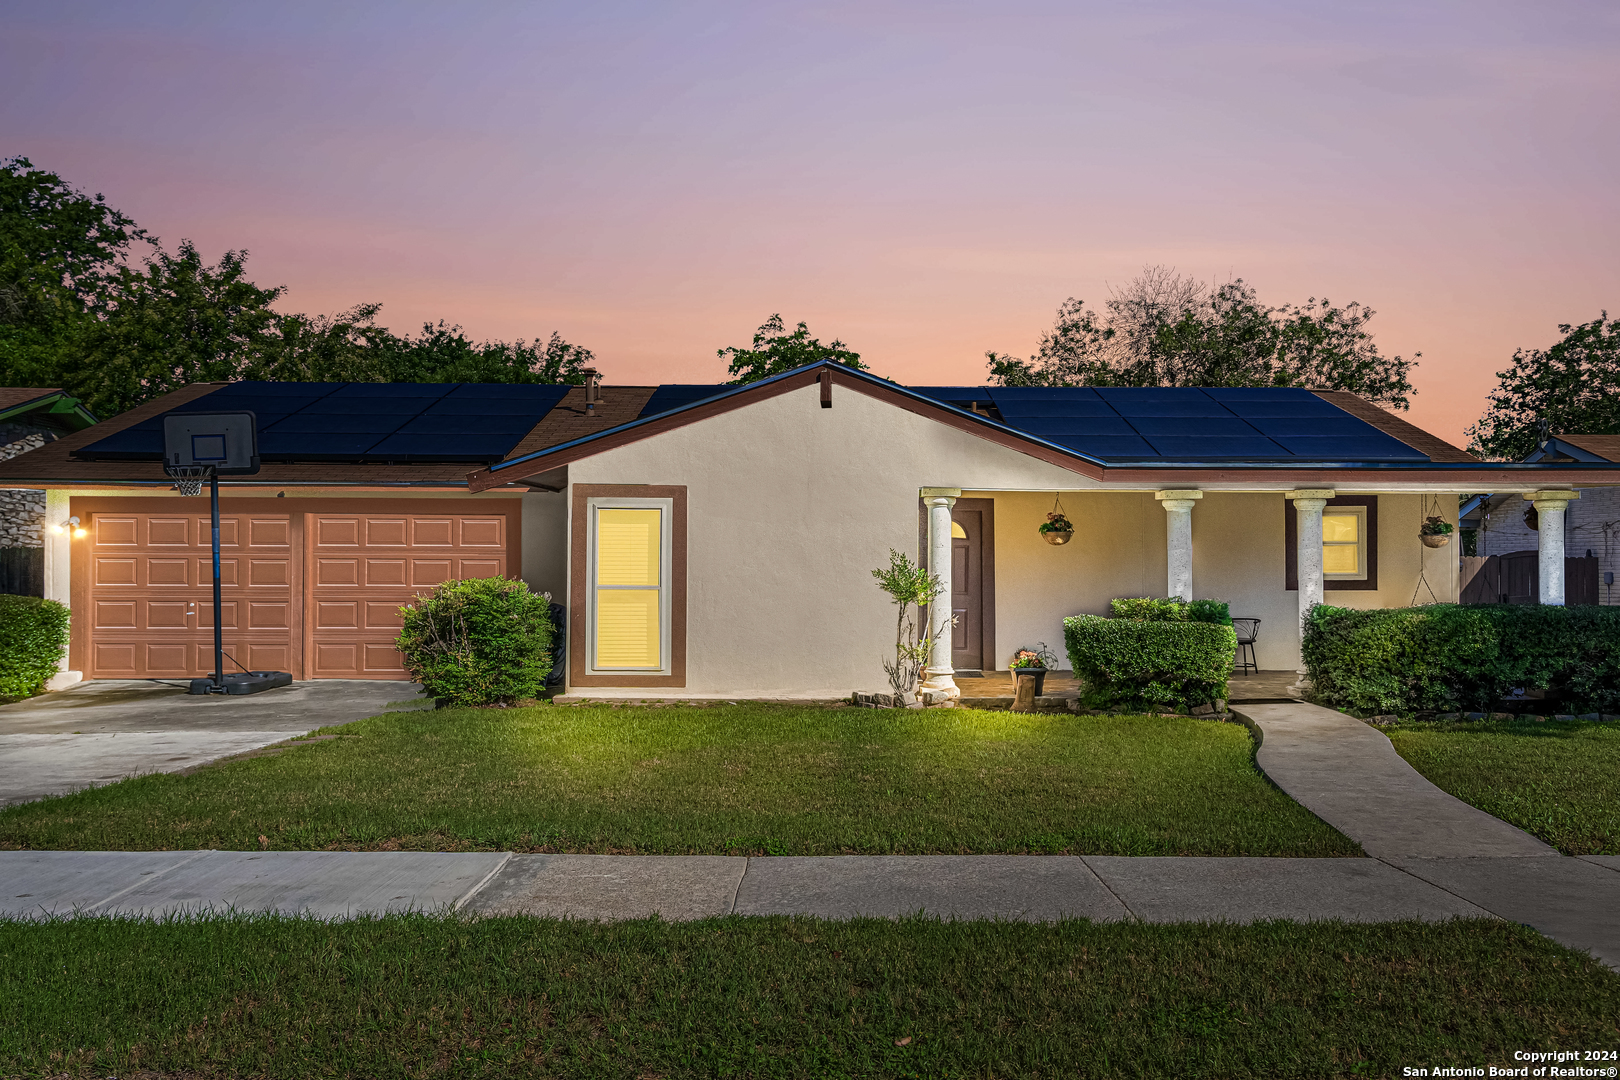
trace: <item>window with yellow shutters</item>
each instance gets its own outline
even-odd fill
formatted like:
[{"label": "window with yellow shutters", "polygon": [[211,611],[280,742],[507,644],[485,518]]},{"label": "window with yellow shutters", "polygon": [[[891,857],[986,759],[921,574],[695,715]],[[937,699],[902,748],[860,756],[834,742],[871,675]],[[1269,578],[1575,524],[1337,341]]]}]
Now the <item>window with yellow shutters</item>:
[{"label": "window with yellow shutters", "polygon": [[590,668],[596,672],[661,671],[668,667],[668,596],[670,507],[664,500],[629,500],[627,505],[593,500],[590,505],[591,555]]}]

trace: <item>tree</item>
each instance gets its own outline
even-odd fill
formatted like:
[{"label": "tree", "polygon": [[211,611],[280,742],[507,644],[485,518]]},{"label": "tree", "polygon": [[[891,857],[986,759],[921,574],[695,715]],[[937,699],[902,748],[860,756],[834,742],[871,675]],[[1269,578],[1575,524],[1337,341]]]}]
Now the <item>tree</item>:
[{"label": "tree", "polygon": [[591,350],[567,342],[555,331],[548,340],[473,343],[460,326],[442,322],[425,324],[418,338],[396,338],[382,347],[387,354],[383,362],[384,378],[391,381],[441,382],[560,383],[579,385],[585,381],[584,370],[592,366],[596,358]]},{"label": "tree", "polygon": [[1406,409],[1414,390],[1407,376],[1417,360],[1382,356],[1365,326],[1375,313],[1355,302],[1343,308],[1312,298],[1303,305],[1264,306],[1253,287],[1239,279],[1211,288],[1162,267],[1152,267],[1109,297],[1103,317],[1073,297],[1060,304],[1053,329],[1043,335],[1037,353],[1026,360],[992,352],[986,354],[992,381],[1007,385],[1130,386],[1300,386],[1351,391],[1392,407]]},{"label": "tree", "polygon": [[728,347],[716,351],[720,359],[729,360],[728,371],[731,385],[740,385],[769,377],[809,364],[828,359],[859,370],[870,370],[860,362],[859,354],[848,350],[844,343],[836,339],[827,346],[810,336],[806,324],[800,321],[794,331],[788,332],[780,314],[773,314],[754,334],[750,348]]},{"label": "tree", "polygon": [[1620,320],[1610,320],[1605,309],[1598,319],[1576,326],[1561,323],[1558,328],[1563,338],[1548,349],[1515,350],[1510,368],[1497,372],[1498,384],[1489,396],[1487,408],[1479,421],[1467,430],[1471,449],[1483,456],[1512,461],[1520,460],[1538,447],[1542,431],[1572,434],[1620,434]]},{"label": "tree", "polygon": [[89,329],[84,342],[82,366],[64,382],[102,416],[109,416],[193,382],[262,378],[273,365],[277,354],[279,317],[270,305],[284,293],[282,287],[261,288],[245,277],[246,251],[226,251],[216,266],[208,266],[191,241],[182,241],[175,255],[160,250],[139,270],[125,267],[120,272],[110,310]]},{"label": "tree", "polygon": [[59,385],[58,371],[93,320],[111,306],[118,276],[135,248],[154,241],[128,217],[105,203],[103,195],[88,196],[76,190],[56,174],[34,168],[29,158],[19,157],[0,162],[0,382],[9,385]]}]

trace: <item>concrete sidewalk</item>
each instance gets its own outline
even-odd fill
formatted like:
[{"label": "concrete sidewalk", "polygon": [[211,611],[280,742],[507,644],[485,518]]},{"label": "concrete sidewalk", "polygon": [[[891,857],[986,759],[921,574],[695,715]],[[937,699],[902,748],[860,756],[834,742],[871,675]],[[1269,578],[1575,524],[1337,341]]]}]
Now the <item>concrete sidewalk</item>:
[{"label": "concrete sidewalk", "polygon": [[210,910],[302,912],[327,919],[404,910],[442,910],[612,920],[650,917],[683,920],[728,915],[808,915],[829,918],[928,914],[946,918],[1050,921],[1064,917],[1155,922],[1335,919],[1362,923],[1492,916],[1525,923],[1620,970],[1620,858],[1348,859],[1055,856],[867,856],[795,857],[515,855],[509,853],[315,852],[55,852],[0,851],[0,916],[146,914]]},{"label": "concrete sidewalk", "polygon": [[1262,734],[1256,763],[1284,792],[1378,858],[1479,858],[1556,857],[1556,850],[1527,833],[1453,797],[1433,785],[1400,757],[1386,735],[1343,713],[1303,702],[1243,705],[1235,711],[1251,720]]}]

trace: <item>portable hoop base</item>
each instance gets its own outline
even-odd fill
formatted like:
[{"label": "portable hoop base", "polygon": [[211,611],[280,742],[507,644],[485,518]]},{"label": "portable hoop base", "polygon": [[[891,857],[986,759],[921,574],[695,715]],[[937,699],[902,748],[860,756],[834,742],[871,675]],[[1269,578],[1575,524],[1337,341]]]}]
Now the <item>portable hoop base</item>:
[{"label": "portable hoop base", "polygon": [[222,693],[228,695],[245,695],[289,685],[294,681],[289,673],[281,672],[260,671],[225,674],[222,684],[216,684],[214,676],[192,679],[187,694],[198,695]]}]

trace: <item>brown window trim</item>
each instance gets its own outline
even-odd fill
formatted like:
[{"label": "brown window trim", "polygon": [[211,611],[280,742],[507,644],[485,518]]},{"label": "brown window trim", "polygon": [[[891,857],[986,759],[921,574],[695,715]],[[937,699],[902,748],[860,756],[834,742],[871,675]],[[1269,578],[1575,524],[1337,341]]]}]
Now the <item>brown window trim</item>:
[{"label": "brown window trim", "polygon": [[[686,486],[650,485],[573,485],[571,508],[568,680],[570,687],[686,687],[687,668],[686,598],[687,594],[687,490]],[[586,501],[592,498],[668,499],[672,501],[671,541],[671,675],[587,675],[586,641],[589,601]]]},{"label": "brown window trim", "polygon": [[[1378,496],[1342,496],[1327,501],[1327,508],[1360,506],[1367,508],[1367,555],[1368,571],[1366,580],[1324,579],[1324,591],[1377,591],[1378,584]],[[1286,591],[1298,591],[1298,539],[1297,512],[1291,501],[1284,499],[1285,519],[1286,577],[1285,586]]]}]

